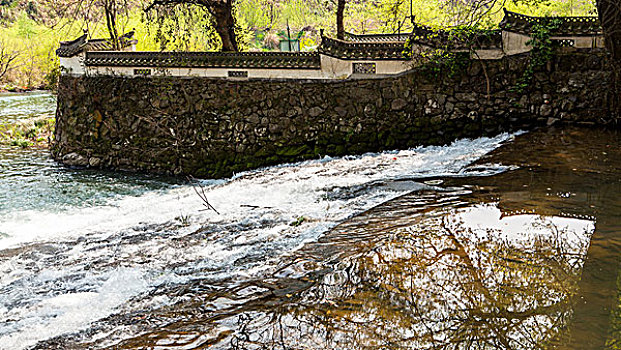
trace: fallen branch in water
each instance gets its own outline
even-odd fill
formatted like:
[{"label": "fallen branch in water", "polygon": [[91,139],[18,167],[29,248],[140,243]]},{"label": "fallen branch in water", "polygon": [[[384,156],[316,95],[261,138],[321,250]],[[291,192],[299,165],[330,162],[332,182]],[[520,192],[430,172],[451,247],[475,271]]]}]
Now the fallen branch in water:
[{"label": "fallen branch in water", "polygon": [[195,192],[202,201],[204,206],[208,209],[205,210],[213,210],[216,214],[220,215],[220,214],[209,202],[203,186],[194,178],[190,176],[186,177],[191,184]]}]

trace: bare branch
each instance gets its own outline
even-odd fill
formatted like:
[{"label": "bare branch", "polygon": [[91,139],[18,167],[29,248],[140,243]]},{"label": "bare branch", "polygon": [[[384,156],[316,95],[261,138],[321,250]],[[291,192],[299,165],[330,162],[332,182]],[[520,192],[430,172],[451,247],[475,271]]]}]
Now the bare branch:
[{"label": "bare branch", "polygon": [[8,49],[6,43],[0,39],[0,80],[5,76],[8,71],[12,68],[16,60],[19,58],[20,54],[18,51],[13,51]]},{"label": "bare branch", "polygon": [[194,178],[188,175],[187,179],[191,184],[193,189],[197,195],[201,200],[203,205],[204,206],[209,210],[213,210],[216,214],[220,215],[220,214],[209,202],[203,186]]}]

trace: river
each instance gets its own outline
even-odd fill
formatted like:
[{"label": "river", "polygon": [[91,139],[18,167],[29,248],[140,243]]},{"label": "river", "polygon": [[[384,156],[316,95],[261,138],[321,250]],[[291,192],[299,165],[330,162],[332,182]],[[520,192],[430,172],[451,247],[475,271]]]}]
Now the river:
[{"label": "river", "polygon": [[[621,138],[616,132],[575,128],[559,128],[455,142],[451,145],[339,158],[330,157],[245,172],[226,179],[194,182],[170,177],[63,168],[52,161],[45,150],[0,146],[0,349],[71,349],[104,348],[137,349],[457,349],[616,348],[621,346],[621,307],[618,294],[621,199]],[[0,96],[0,123],[22,122],[54,113],[54,97],[45,93]],[[196,192],[204,192],[216,211],[206,209]]]}]

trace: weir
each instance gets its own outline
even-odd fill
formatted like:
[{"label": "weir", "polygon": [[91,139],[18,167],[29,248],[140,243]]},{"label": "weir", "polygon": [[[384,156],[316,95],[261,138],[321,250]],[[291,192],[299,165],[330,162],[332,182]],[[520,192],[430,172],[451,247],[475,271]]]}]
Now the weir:
[{"label": "weir", "polygon": [[[499,30],[477,37],[475,48],[450,38],[448,33],[417,24],[413,33],[392,35],[348,35],[342,40],[322,36],[322,44],[315,53],[248,53],[134,52],[131,34],[125,37],[124,51],[108,51],[105,46],[92,44],[85,36],[62,45],[58,52],[63,70],[59,88],[56,131],[53,152],[54,158],[68,165],[193,175],[203,177],[221,177],[262,166],[308,159],[448,143],[458,138],[475,137],[559,122],[578,124],[609,124],[611,74],[600,26],[595,17],[535,18],[507,12]],[[530,68],[530,34],[534,26],[552,20],[556,23],[550,38],[558,49],[546,66],[537,68],[527,87],[519,87],[524,72]],[[403,55],[407,43],[414,54],[446,46],[462,59],[458,73],[415,62]]]}]

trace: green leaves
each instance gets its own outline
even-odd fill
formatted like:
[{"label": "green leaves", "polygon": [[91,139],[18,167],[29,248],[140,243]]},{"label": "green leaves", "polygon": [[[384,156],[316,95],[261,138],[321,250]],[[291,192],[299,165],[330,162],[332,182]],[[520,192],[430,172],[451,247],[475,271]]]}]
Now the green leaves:
[{"label": "green leaves", "polygon": [[522,76],[518,81],[516,85],[512,90],[515,92],[522,92],[529,86],[534,74],[536,70],[541,68],[551,60],[554,54],[555,50],[551,37],[553,33],[561,27],[562,21],[556,18],[546,18],[535,24],[533,24],[530,35],[531,39],[526,43],[534,48],[531,50],[529,63]]}]

